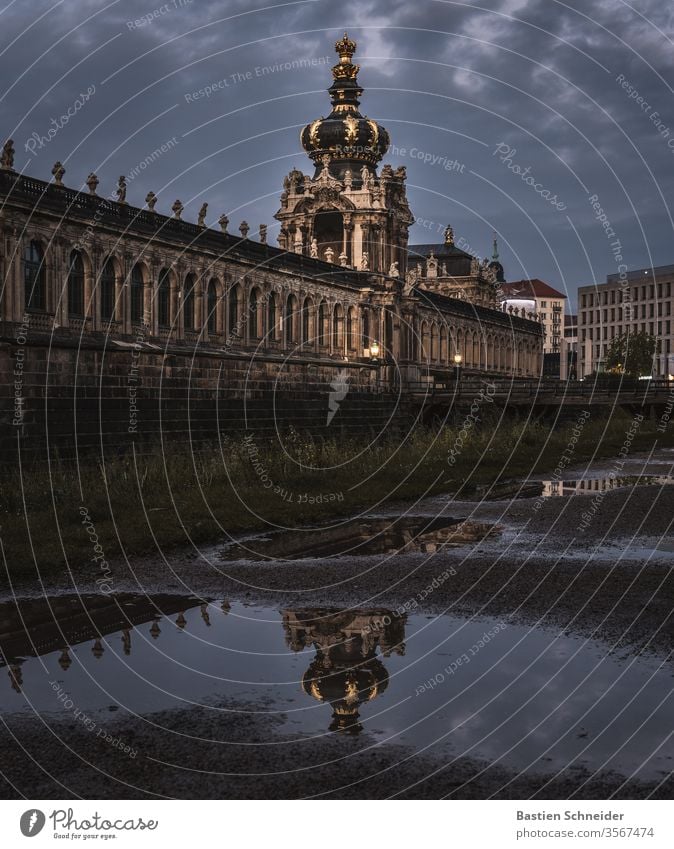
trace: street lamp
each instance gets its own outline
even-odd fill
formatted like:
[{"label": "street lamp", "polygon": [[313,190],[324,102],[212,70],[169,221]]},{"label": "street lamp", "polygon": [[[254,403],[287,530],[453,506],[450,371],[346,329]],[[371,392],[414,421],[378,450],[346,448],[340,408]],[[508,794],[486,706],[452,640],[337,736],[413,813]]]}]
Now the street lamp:
[{"label": "street lamp", "polygon": [[458,352],[454,354],[455,375],[455,379],[458,387],[458,385],[460,378],[462,359],[462,355]]},{"label": "street lamp", "polygon": [[380,347],[378,342],[375,339],[370,345],[369,352],[370,350],[370,355],[373,360],[377,360],[379,356],[380,352]]}]

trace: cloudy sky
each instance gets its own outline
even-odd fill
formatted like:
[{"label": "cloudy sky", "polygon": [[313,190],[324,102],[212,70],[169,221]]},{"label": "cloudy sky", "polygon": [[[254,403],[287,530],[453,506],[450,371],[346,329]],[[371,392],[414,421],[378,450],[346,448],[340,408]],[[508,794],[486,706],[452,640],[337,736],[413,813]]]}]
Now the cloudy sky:
[{"label": "cloudy sky", "polygon": [[[236,0],[30,0],[0,0],[1,135],[15,139],[17,168],[47,180],[56,159],[65,163],[67,184],[78,188],[92,169],[101,177],[100,193],[111,193],[120,174],[130,174],[128,200],[141,206],[148,189],[159,195],[158,211],[167,212],[177,197],[186,205],[185,218],[194,221],[200,204],[208,200],[211,223],[226,211],[235,228],[244,217],[253,228],[267,222],[273,242],[282,177],[292,168],[313,170],[298,141],[303,124],[328,112],[333,43],[346,30],[358,43],[364,113],[386,125],[394,143],[386,161],[407,167],[409,198],[416,220],[411,242],[439,241],[446,224],[451,222],[460,245],[480,256],[491,254],[492,232],[496,231],[508,280],[538,276],[574,296],[577,286],[603,280],[623,262],[631,269],[674,263],[674,247],[671,202],[674,179],[674,2],[670,0],[484,0],[464,3],[445,0],[298,0],[273,3]],[[141,168],[140,164],[164,144],[166,151]]]}]

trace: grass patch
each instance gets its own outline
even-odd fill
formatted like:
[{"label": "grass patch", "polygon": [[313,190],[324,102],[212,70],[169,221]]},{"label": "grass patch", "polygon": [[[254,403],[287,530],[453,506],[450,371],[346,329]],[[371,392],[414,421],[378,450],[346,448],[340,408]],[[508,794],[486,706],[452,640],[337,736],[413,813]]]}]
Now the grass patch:
[{"label": "grass patch", "polygon": [[[58,460],[27,469],[4,467],[0,470],[0,533],[7,580],[51,575],[70,566],[88,564],[93,578],[100,575],[103,562],[126,556],[148,554],[162,548],[219,541],[229,533],[319,523],[393,501],[402,501],[440,492],[454,492],[469,496],[477,487],[554,470],[573,438],[574,422],[564,426],[504,419],[487,420],[475,425],[416,430],[404,441],[381,441],[365,447],[360,439],[321,441],[290,431],[281,448],[250,439],[223,439],[221,445],[202,448],[191,456],[172,449],[138,457],[129,455],[78,467]],[[632,417],[618,412],[608,420],[591,420],[578,429],[568,467],[588,460],[618,456],[632,425]],[[654,445],[674,445],[674,436],[657,433],[656,422],[643,421],[631,444],[630,452],[649,450]]]}]

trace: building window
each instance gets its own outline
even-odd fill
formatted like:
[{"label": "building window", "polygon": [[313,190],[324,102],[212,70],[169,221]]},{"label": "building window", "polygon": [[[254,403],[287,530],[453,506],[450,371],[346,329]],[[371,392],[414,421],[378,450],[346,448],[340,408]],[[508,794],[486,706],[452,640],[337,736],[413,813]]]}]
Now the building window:
[{"label": "building window", "polygon": [[260,292],[258,288],[253,288],[250,293],[249,306],[249,318],[250,338],[257,339],[261,336],[261,330],[259,318]]},{"label": "building window", "polygon": [[158,305],[158,321],[159,327],[166,329],[170,326],[170,273],[168,269],[163,269],[160,273],[158,284],[158,293],[157,297]]},{"label": "building window", "polygon": [[115,271],[112,259],[108,258],[103,267],[100,279],[100,289],[101,319],[107,321],[114,320],[115,302]]},{"label": "building window", "polygon": [[25,250],[23,259],[24,273],[25,301],[26,309],[33,310],[44,310],[46,306],[46,282],[44,254],[39,244],[32,240]]},{"label": "building window", "polygon": [[80,318],[84,316],[84,264],[80,252],[76,251],[72,251],[70,257],[70,262],[68,274],[68,288],[67,292],[68,300],[68,315],[75,318]]},{"label": "building window", "polygon": [[313,305],[310,298],[306,298],[303,303],[301,320],[302,326],[302,345],[309,345],[312,341],[310,327],[311,313]]},{"label": "building window", "polygon": [[294,295],[290,295],[286,301],[285,318],[284,324],[285,326],[285,339],[287,346],[293,343],[295,339],[295,316],[297,309],[297,300]]},{"label": "building window", "polygon": [[269,296],[268,313],[268,333],[270,341],[275,341],[278,339],[277,330],[277,296],[273,293]]},{"label": "building window", "polygon": [[327,346],[329,341],[328,338],[328,313],[327,306],[324,302],[319,305],[318,318],[318,337],[319,345],[323,346]]},{"label": "building window", "polygon": [[132,270],[130,287],[131,295],[131,321],[135,323],[141,323],[144,319],[144,281],[142,271],[139,265],[135,265]]},{"label": "building window", "polygon": [[209,334],[216,334],[218,331],[217,318],[217,307],[218,303],[217,286],[215,281],[211,280],[208,285],[207,294],[207,312],[208,310],[207,326]]},{"label": "building window", "polygon": [[183,306],[183,315],[184,329],[192,332],[195,328],[195,293],[196,279],[194,275],[188,275],[185,281],[184,287]]}]

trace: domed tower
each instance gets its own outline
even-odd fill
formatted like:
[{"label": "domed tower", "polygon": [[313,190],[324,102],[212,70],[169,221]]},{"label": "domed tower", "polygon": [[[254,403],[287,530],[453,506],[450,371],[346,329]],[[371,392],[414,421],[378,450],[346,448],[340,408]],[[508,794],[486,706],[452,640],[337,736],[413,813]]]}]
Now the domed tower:
[{"label": "domed tower", "polygon": [[340,60],[332,69],[333,82],[329,90],[332,109],[328,116],[315,119],[302,130],[301,143],[314,165],[313,176],[307,176],[295,168],[285,179],[281,207],[275,217],[281,222],[279,242],[283,249],[305,254],[343,266],[383,274],[404,273],[407,251],[408,229],[413,220],[406,198],[406,169],[384,166],[378,175],[377,167],[389,146],[389,135],[385,128],[359,111],[360,100],[363,90],[358,81],[359,66],[352,63],[357,44],[346,35],[334,45]]}]

